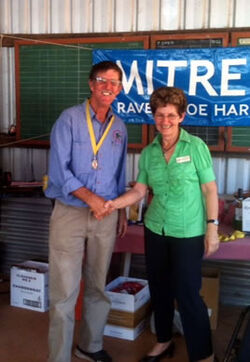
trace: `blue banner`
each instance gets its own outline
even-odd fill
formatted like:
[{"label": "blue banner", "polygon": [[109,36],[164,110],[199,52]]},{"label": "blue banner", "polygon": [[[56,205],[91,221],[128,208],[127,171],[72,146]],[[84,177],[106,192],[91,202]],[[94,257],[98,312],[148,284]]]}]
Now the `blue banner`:
[{"label": "blue banner", "polygon": [[111,60],[117,63],[123,71],[123,90],[113,104],[114,111],[127,123],[145,123],[150,124],[154,123],[149,104],[150,96],[154,89],[164,86],[173,86],[183,89],[187,97],[188,103],[187,114],[183,124],[197,126],[250,126],[250,47],[231,48],[171,49],[153,50],[93,50],[93,62],[96,63],[105,60]]}]

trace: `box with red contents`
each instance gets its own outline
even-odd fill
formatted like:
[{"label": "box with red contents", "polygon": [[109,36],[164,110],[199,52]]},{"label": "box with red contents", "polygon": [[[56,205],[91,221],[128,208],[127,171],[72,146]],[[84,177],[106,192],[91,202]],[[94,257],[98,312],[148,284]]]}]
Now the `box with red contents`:
[{"label": "box with red contents", "polygon": [[150,300],[148,284],[147,280],[125,277],[118,277],[106,286],[106,292],[112,302],[111,307],[104,333],[105,335],[124,339],[133,340],[145,329],[150,312]]},{"label": "box with red contents", "polygon": [[112,289],[111,292],[121,293],[126,294],[130,294],[134,295],[140,291],[144,286],[144,285],[139,282],[135,281],[125,281],[120,284]]},{"label": "box with red contents", "polygon": [[123,311],[134,312],[138,309],[150,299],[148,283],[147,280],[127,277],[120,276],[111,282],[106,286],[106,292],[111,301],[112,305],[111,304],[111,309],[121,310]]}]

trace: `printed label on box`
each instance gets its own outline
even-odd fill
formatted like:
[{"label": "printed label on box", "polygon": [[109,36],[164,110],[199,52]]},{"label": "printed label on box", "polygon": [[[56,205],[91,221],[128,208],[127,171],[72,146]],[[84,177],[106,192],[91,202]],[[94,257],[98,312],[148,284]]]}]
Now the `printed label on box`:
[{"label": "printed label on box", "polygon": [[11,306],[19,307],[38,311],[43,312],[49,310],[48,291],[48,263],[40,263],[31,261],[27,261],[18,265],[12,266],[11,271]]}]

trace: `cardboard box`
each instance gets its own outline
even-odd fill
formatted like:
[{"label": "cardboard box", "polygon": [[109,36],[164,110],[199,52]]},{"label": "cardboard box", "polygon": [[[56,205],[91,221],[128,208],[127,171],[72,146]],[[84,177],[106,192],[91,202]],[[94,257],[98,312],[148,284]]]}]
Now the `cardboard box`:
[{"label": "cardboard box", "polygon": [[[111,301],[112,305],[111,304],[111,309],[121,310],[123,311],[134,312],[138,309],[150,299],[149,289],[147,280],[140,279],[120,276],[111,282],[106,286],[106,292]],[[144,287],[135,295],[127,294],[113,292],[110,291],[122,283],[128,281],[133,281],[141,283]]]},{"label": "cardboard box", "polygon": [[[202,268],[202,287],[200,293],[208,309],[208,313],[210,320],[210,325],[212,330],[215,330],[217,327],[218,314],[219,302],[219,282],[220,284],[219,271],[215,268],[210,268]],[[174,319],[173,322],[175,330],[183,335],[183,329],[181,321],[177,303],[176,302],[175,307]],[[150,324],[152,333],[155,333],[154,318],[152,313]]]},{"label": "cardboard box", "polygon": [[47,311],[49,309],[48,292],[48,264],[39,262],[31,261],[26,261],[16,265],[11,266],[11,306],[17,307],[43,312]]},{"label": "cardboard box", "polygon": [[249,197],[245,199],[244,199],[242,203],[242,230],[246,232],[250,232],[250,197]]},{"label": "cardboard box", "polygon": [[[106,286],[106,291],[111,301],[111,309],[108,318],[107,324],[105,327],[104,334],[108,336],[130,340],[136,339],[146,327],[151,308],[150,307],[150,299],[148,283],[146,280],[126,277],[119,277]],[[133,281],[141,283],[144,287],[137,293],[135,295],[112,292],[111,290],[121,284],[128,281]]]},{"label": "cardboard box", "polygon": [[208,308],[209,313],[210,317],[210,321],[211,329],[214,329],[213,330],[217,328],[218,312],[219,304],[219,291],[220,277],[219,272],[217,269],[213,268],[203,268],[202,271],[202,287],[200,293],[202,297]]},{"label": "cardboard box", "polygon": [[144,318],[135,328],[128,328],[115,325],[107,324],[106,325],[104,331],[104,335],[117,338],[129,340],[133,341],[134,340],[144,331],[148,324],[148,318]]},{"label": "cardboard box", "polygon": [[129,328],[134,328],[144,319],[150,315],[151,307],[150,301],[147,302],[147,303],[143,305],[138,309],[134,312],[121,311],[119,310],[111,309],[109,314],[107,323],[109,324],[116,325]]}]

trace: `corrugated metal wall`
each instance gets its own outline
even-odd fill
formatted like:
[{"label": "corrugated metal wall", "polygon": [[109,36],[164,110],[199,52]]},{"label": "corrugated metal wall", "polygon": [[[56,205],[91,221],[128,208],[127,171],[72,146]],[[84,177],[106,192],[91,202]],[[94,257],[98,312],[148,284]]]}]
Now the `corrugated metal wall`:
[{"label": "corrugated metal wall", "polygon": [[48,240],[49,220],[52,208],[52,204],[51,201],[45,198],[35,197],[20,197],[16,198],[12,197],[6,197],[1,200],[0,239],[0,271],[9,274],[11,265],[27,260],[33,259],[48,261]]},{"label": "corrugated metal wall", "polygon": [[[43,198],[21,198],[7,197],[1,200],[0,241],[0,271],[6,274],[10,273],[11,265],[30,259],[44,261],[48,261],[48,238],[49,220],[52,208],[50,200]],[[250,290],[249,286],[250,274],[250,261],[228,260],[204,260],[203,266],[215,268],[220,272],[220,302],[224,304],[245,306],[243,305],[249,305],[250,297]],[[132,255],[130,275],[134,277],[146,278],[145,265],[145,259],[144,255]]]},{"label": "corrugated metal wall", "polygon": [[[220,303],[226,305],[231,305],[246,306],[250,304],[250,290],[249,286],[250,274],[250,261],[228,260],[208,260],[204,259],[202,264],[205,269],[209,268],[215,269],[218,273],[220,280]],[[145,259],[144,255],[133,254],[131,260],[130,276],[144,279],[147,278],[145,267]]]}]

